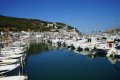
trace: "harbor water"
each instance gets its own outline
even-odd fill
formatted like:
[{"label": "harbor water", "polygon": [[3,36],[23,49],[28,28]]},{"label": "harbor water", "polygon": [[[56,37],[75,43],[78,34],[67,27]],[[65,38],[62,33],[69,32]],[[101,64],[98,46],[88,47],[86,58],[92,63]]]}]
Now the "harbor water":
[{"label": "harbor water", "polygon": [[83,52],[79,53],[76,53],[73,51],[62,48],[55,48],[50,46],[43,43],[33,43],[27,53],[28,55],[25,66],[24,67],[24,74],[27,74],[29,78],[29,80],[120,80],[120,63],[118,60],[116,63],[112,64],[107,58],[103,57],[98,57],[100,56],[94,57],[94,58],[90,56],[86,56],[81,54]]}]

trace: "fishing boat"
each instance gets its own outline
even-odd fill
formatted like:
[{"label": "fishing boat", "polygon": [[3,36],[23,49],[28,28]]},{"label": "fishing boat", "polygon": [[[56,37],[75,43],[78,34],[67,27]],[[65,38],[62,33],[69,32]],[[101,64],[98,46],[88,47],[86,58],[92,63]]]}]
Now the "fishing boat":
[{"label": "fishing boat", "polygon": [[106,41],[102,41],[96,44],[95,49],[95,50],[97,53],[101,53],[106,55],[110,49],[114,48],[116,46],[114,42],[115,37],[111,36],[109,37],[108,35],[106,38]]}]

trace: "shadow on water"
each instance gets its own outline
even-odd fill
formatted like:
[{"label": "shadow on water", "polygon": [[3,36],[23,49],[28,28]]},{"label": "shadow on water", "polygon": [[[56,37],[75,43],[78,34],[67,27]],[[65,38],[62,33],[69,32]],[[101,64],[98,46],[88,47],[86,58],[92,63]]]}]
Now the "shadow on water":
[{"label": "shadow on water", "polygon": [[39,54],[43,52],[48,51],[54,48],[49,44],[48,44],[41,42],[37,43],[33,42],[34,43],[31,43],[28,50],[27,49],[27,53],[28,57],[30,55],[38,54],[39,52]]}]

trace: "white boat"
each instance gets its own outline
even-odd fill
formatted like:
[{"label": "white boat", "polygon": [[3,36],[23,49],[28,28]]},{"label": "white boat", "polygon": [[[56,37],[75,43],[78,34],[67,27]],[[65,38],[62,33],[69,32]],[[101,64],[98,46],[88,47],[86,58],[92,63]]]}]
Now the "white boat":
[{"label": "white boat", "polygon": [[5,55],[9,55],[10,53],[10,55],[15,54],[20,54],[25,52],[27,50],[23,48],[25,47],[8,47],[10,48],[6,48],[2,50],[1,49],[1,54]]},{"label": "white boat", "polygon": [[19,75],[21,76],[13,76],[5,77],[1,77],[0,80],[27,80],[29,78],[27,76],[23,76]]},{"label": "white boat", "polygon": [[16,63],[18,64],[5,65],[0,66],[0,74],[3,74],[11,71],[17,68],[18,66],[19,68],[20,63]]},{"label": "white boat", "polygon": [[13,55],[7,57],[9,58],[19,58],[23,56],[25,54],[16,54],[18,55]]},{"label": "white boat", "polygon": [[0,59],[17,59],[24,56],[24,54],[15,54],[13,55],[5,55],[4,57],[4,55],[0,57]]},{"label": "white boat", "polygon": [[0,60],[0,65],[4,65],[11,64],[15,63],[19,61],[19,59],[4,59]]}]

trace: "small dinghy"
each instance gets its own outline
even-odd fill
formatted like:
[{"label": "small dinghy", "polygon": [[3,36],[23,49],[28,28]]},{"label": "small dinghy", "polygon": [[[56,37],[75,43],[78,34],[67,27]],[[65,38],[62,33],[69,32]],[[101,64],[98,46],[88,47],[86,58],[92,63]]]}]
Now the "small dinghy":
[{"label": "small dinghy", "polygon": [[4,59],[0,60],[0,65],[4,65],[11,64],[15,63],[19,61],[19,59]]},{"label": "small dinghy", "polygon": [[19,68],[20,63],[16,63],[16,64],[4,65],[0,66],[0,75],[11,71],[17,68],[18,66]]},{"label": "small dinghy", "polygon": [[1,77],[0,80],[27,80],[29,78],[26,76],[11,76],[7,77]]}]

